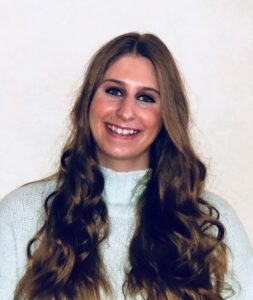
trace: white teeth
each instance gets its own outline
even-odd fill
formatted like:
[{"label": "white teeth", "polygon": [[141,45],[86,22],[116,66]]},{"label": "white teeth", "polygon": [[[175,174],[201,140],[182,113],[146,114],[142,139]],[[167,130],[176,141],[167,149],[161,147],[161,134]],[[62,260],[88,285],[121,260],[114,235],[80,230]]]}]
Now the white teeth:
[{"label": "white teeth", "polygon": [[114,132],[121,135],[132,135],[137,133],[139,131],[135,130],[131,129],[131,130],[119,128],[113,125],[109,124],[107,124],[108,129],[109,128]]}]

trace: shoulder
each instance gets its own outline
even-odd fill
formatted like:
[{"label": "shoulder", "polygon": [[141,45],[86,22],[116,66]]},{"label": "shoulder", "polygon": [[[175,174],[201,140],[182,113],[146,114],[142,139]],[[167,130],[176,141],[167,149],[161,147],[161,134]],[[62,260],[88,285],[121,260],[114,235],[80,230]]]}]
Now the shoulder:
[{"label": "shoulder", "polygon": [[241,268],[245,268],[247,264],[247,258],[251,263],[251,269],[253,273],[253,249],[247,235],[245,230],[236,212],[230,204],[223,198],[213,193],[206,192],[201,196],[207,201],[215,207],[219,212],[219,219],[225,228],[225,241],[229,248],[235,260]]},{"label": "shoulder", "polygon": [[232,209],[232,208],[228,201],[219,195],[215,193],[208,191],[204,191],[201,195],[202,198],[212,205],[214,205],[217,209],[219,208],[223,211],[225,212],[227,208]]},{"label": "shoulder", "polygon": [[20,215],[22,217],[30,215],[32,217],[32,213],[38,213],[41,209],[47,196],[52,192],[53,192],[56,186],[56,183],[53,179],[48,181],[40,181],[32,183],[27,184],[16,189],[5,196],[0,202],[0,219],[4,219],[8,222],[14,215],[17,220]]},{"label": "shoulder", "polygon": [[202,198],[217,209],[219,213],[221,220],[224,220],[222,221],[226,222],[234,218],[239,221],[238,217],[235,211],[229,202],[225,199],[219,195],[215,193],[208,191],[204,191],[201,196]]},{"label": "shoulder", "polygon": [[241,243],[241,249],[243,249],[242,245],[249,245],[249,241],[245,231],[236,211],[234,209],[229,203],[229,202],[220,196],[216,194],[211,192],[206,191],[200,196],[202,196],[204,200],[205,200],[212,205],[218,210],[219,214],[219,218],[220,220],[223,224],[225,228],[226,232],[226,237],[229,242],[234,241],[238,241],[238,237]]}]

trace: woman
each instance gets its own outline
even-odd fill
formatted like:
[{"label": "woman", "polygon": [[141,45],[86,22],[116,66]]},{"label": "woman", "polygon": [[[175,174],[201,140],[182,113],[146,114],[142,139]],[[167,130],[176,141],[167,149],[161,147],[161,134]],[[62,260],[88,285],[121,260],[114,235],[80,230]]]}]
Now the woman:
[{"label": "woman", "polygon": [[[62,153],[59,170],[54,177],[18,188],[1,202],[1,241],[1,246],[0,293],[3,299],[12,299],[16,284],[15,299],[153,299],[224,299],[225,295],[237,294],[232,299],[246,299],[245,294],[253,296],[249,280],[252,269],[252,250],[238,220],[228,205],[220,198],[204,191],[206,168],[192,148],[188,128],[189,112],[183,85],[173,58],[161,40],[150,34],[129,33],[115,38],[102,47],[92,59],[79,95],[72,112],[72,130]],[[234,240],[228,237],[238,233],[239,247],[234,246]],[[238,247],[244,252],[244,257],[237,258]],[[234,261],[230,260],[230,248],[235,256]],[[233,266],[236,278],[230,277]],[[241,294],[237,288],[237,281],[242,287]],[[225,239],[225,227],[228,232],[227,243]],[[27,260],[25,250],[28,240]],[[224,219],[219,220],[219,212]]]}]

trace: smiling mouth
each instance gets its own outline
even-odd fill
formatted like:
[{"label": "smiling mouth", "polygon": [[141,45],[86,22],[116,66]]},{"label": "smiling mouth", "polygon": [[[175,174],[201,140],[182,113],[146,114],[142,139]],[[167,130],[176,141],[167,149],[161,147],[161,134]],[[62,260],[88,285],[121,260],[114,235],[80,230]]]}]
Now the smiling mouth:
[{"label": "smiling mouth", "polygon": [[140,132],[140,130],[130,129],[118,127],[112,124],[108,123],[106,123],[106,127],[111,131],[114,133],[125,136],[129,136],[134,135]]}]

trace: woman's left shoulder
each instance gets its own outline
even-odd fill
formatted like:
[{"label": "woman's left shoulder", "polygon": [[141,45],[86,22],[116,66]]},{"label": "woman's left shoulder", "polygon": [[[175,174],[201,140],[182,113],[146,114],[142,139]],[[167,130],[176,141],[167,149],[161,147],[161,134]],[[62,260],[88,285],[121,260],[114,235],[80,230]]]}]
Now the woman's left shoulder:
[{"label": "woman's left shoulder", "polygon": [[[201,197],[217,209],[219,213],[219,219],[223,224],[225,226],[226,234],[226,238],[230,241],[236,241],[241,243],[241,249],[244,244],[246,245],[250,245],[247,235],[238,215],[235,210],[227,200],[220,196],[212,192],[206,191],[201,195]],[[252,247],[249,247],[251,250],[252,251]]]},{"label": "woman's left shoulder", "polygon": [[240,222],[238,216],[235,211],[233,207],[231,205],[226,199],[215,193],[208,191],[204,191],[201,195],[201,197],[215,208],[218,210],[221,220],[223,220],[225,222],[229,222],[234,220]]}]

